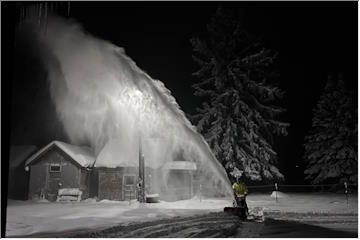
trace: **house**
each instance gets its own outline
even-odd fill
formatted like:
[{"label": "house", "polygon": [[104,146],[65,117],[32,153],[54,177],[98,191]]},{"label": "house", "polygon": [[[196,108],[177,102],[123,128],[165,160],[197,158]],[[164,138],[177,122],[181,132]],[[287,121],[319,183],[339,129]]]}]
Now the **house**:
[{"label": "house", "polygon": [[163,149],[161,139],[150,139],[146,144],[142,143],[140,148],[139,144],[113,139],[108,142],[99,154],[95,162],[92,181],[97,187],[97,195],[99,199],[124,200],[132,199],[136,198],[137,191],[136,186],[139,180],[139,153],[144,158],[145,184],[145,191],[149,194],[159,194],[161,200],[172,200],[189,199],[194,195],[192,177],[193,173],[197,168],[195,163],[177,155],[175,156],[166,149]]},{"label": "house", "polygon": [[28,188],[29,174],[25,170],[25,163],[26,159],[36,152],[37,147],[32,145],[19,145],[15,146],[11,146],[10,149],[9,164],[8,187],[8,198],[13,199],[22,200],[26,200],[28,196]]},{"label": "house", "polygon": [[[118,139],[111,139],[104,147],[99,154],[94,165],[94,171],[92,181],[96,187],[98,199],[123,200],[133,199],[137,198],[137,184],[139,181],[139,146],[137,142],[126,141],[121,141]],[[154,171],[153,167],[146,165],[145,170],[146,176],[151,175]],[[149,180],[147,176],[145,180]]]},{"label": "house", "polygon": [[158,139],[152,139],[151,143],[143,144],[141,150],[138,144],[130,141],[126,142],[116,139],[112,139],[105,145],[96,158],[90,148],[84,147],[80,147],[58,141],[53,141],[38,151],[26,161],[25,168],[30,172],[29,183],[29,199],[37,199],[43,197],[51,201],[56,201],[59,188],[78,188],[83,192],[82,199],[90,197],[95,197],[100,200],[105,199],[122,201],[137,198],[137,186],[141,175],[139,172],[139,154],[144,158],[144,165],[145,190],[147,194],[159,194],[160,199],[170,201],[188,199],[195,195],[193,176],[197,169],[196,163],[188,159],[184,155],[184,151],[180,150],[175,154],[167,149],[161,148],[162,142]]},{"label": "house", "polygon": [[29,183],[29,199],[35,199],[44,197],[50,201],[55,201],[56,199],[59,188],[78,188],[83,192],[82,197],[84,199],[89,197],[90,191],[89,189],[91,169],[95,161],[95,158],[91,149],[86,147],[80,147],[57,141],[53,141],[41,149],[29,158],[25,164],[25,168],[30,172]]}]

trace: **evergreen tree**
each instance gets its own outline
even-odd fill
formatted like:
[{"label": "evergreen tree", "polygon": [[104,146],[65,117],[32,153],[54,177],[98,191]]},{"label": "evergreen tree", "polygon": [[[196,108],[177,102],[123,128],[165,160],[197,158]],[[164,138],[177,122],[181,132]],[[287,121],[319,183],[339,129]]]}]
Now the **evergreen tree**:
[{"label": "evergreen tree", "polygon": [[357,182],[357,113],[355,105],[353,92],[346,90],[344,83],[340,76],[337,81],[329,78],[324,91],[314,111],[311,134],[305,137],[305,159],[308,165],[305,171],[306,178],[311,180],[313,184],[324,182],[332,183],[345,181],[355,183]]},{"label": "evergreen tree", "polygon": [[202,133],[212,149],[215,155],[225,168],[230,178],[235,178],[243,176],[248,179],[260,181],[262,180],[283,179],[283,176],[275,166],[277,155],[272,146],[274,135],[286,135],[287,123],[276,120],[277,115],[285,110],[275,105],[276,101],[283,96],[282,90],[270,83],[275,76],[270,67],[274,60],[275,56],[272,52],[261,47],[259,43],[244,30],[235,15],[221,7],[216,12],[207,26],[208,35],[205,39],[191,38],[194,52],[193,59],[201,68],[193,74],[200,80],[193,86],[195,90],[195,95],[201,97],[204,102],[192,118],[197,124],[198,131]]}]

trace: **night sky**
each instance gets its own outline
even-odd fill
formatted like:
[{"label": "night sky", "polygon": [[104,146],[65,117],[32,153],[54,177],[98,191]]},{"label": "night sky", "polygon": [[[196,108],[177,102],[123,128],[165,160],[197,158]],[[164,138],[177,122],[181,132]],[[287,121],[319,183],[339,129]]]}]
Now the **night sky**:
[{"label": "night sky", "polygon": [[[305,2],[290,3],[278,2],[271,3],[253,2],[228,2],[222,4],[237,10],[241,13],[243,23],[247,31],[260,38],[264,46],[278,52],[278,59],[274,66],[280,75],[279,86],[286,93],[281,105],[288,111],[282,115],[282,119],[291,124],[288,136],[279,138],[275,147],[279,155],[279,169],[285,176],[287,183],[298,184],[303,183],[304,164],[302,159],[304,138],[311,126],[312,111],[315,107],[326,81],[328,74],[343,73],[348,87],[357,90],[357,2],[321,2],[317,3]],[[189,41],[191,37],[202,35],[210,18],[215,11],[219,3],[215,2],[109,2],[105,3],[89,2],[71,2],[70,17],[81,23],[88,32],[95,36],[109,41],[125,49],[126,53],[144,70],[153,78],[161,80],[172,93],[186,115],[195,113],[195,108],[201,104],[200,100],[193,96],[193,90],[191,86],[196,80],[191,74],[198,68],[192,60],[192,49]]]},{"label": "night sky", "polygon": [[[349,87],[357,90],[357,11],[356,2],[337,3],[333,2],[311,3],[307,2],[299,3],[265,3],[255,2],[250,3],[230,2],[222,5],[238,10],[241,14],[244,27],[251,33],[261,39],[265,47],[278,51],[279,56],[275,66],[280,75],[279,82],[281,87],[286,93],[283,104],[287,111],[282,118],[291,124],[288,136],[280,138],[275,145],[279,155],[279,168],[284,173],[288,183],[303,183],[303,140],[311,125],[312,110],[315,106],[327,79],[327,75],[342,72],[345,76],[346,83]],[[194,113],[196,107],[201,103],[199,99],[193,96],[193,90],[190,86],[197,80],[190,74],[198,68],[191,58],[192,50],[189,40],[192,36],[198,36],[203,34],[211,16],[215,12],[218,2],[188,2],[166,3],[157,3],[110,3],[106,4],[88,3],[71,3],[71,9],[70,16],[82,23],[86,30],[96,36],[110,41],[119,46],[124,47],[128,55],[136,61],[137,65],[154,78],[161,80],[172,92],[182,109],[188,114]]]}]

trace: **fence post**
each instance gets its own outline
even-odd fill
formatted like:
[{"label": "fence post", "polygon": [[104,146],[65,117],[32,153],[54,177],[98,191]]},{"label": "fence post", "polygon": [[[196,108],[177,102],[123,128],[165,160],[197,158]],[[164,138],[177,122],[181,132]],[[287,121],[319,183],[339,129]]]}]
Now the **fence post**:
[{"label": "fence post", "polygon": [[347,203],[347,207],[349,205],[348,198],[348,187],[347,182],[344,182],[345,192]]},{"label": "fence post", "polygon": [[200,183],[199,187],[200,197],[200,203],[202,201],[201,196],[202,198],[201,194],[202,196],[202,191],[201,193],[202,189],[202,185]]},{"label": "fence post", "polygon": [[278,202],[278,195],[277,197],[278,186],[276,182],[275,184],[275,192],[276,202]]}]

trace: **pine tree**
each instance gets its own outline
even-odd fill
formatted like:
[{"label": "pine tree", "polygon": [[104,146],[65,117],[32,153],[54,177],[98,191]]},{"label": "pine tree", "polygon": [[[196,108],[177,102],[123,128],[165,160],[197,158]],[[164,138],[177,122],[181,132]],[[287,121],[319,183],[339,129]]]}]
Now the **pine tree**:
[{"label": "pine tree", "polygon": [[202,133],[212,149],[215,155],[225,168],[229,176],[232,180],[242,175],[248,179],[258,181],[276,179],[283,179],[283,176],[275,166],[277,159],[277,155],[272,146],[274,135],[286,135],[286,128],[288,124],[275,119],[284,109],[273,104],[283,96],[283,92],[277,87],[270,83],[274,78],[275,74],[270,70],[276,55],[269,50],[262,48],[258,42],[243,29],[238,19],[231,12],[219,7],[207,27],[208,37],[204,39],[196,38],[191,39],[194,52],[193,59],[199,65],[200,69],[192,74],[200,80],[194,85],[195,95],[203,99],[202,105],[191,118],[196,121],[198,130]]},{"label": "pine tree", "polygon": [[308,165],[305,171],[306,179],[310,179],[313,184],[325,182],[331,183],[342,182],[348,182],[357,183],[357,116],[353,92],[346,90],[341,76],[336,80],[329,78],[324,91],[314,111],[314,116],[312,122],[311,134],[305,137],[305,159]]}]

